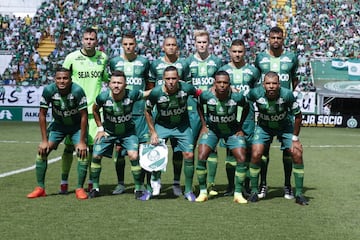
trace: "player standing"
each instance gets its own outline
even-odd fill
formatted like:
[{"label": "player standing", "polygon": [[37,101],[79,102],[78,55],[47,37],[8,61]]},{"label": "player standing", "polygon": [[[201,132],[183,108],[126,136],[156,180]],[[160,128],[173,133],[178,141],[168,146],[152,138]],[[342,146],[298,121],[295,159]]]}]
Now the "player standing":
[{"label": "player standing", "polygon": [[[94,137],[96,136],[97,128],[92,112],[92,106],[95,101],[96,96],[100,93],[103,82],[108,82],[108,76],[106,69],[108,58],[105,53],[95,49],[98,43],[96,30],[92,28],[86,28],[82,37],[82,48],[71,53],[66,56],[63,65],[63,67],[70,70],[73,82],[81,86],[85,92],[87,98],[88,104],[88,148],[89,146],[88,162],[90,162],[92,157],[92,148],[94,141]],[[68,190],[68,178],[73,158],[73,152],[74,148],[70,141],[66,138],[64,152],[62,156],[62,170],[60,190],[59,194],[67,194]],[[90,178],[89,182],[88,191],[90,191],[92,187],[92,182]]]},{"label": "player standing", "polygon": [[[214,80],[214,75],[217,71],[222,65],[222,60],[209,52],[210,37],[208,32],[204,30],[198,30],[194,32],[195,43],[196,53],[190,56],[186,59],[187,69],[188,73],[184,74],[188,82],[192,84],[195,88],[203,90],[207,90],[213,86]],[[195,145],[198,138],[201,127],[201,124],[197,109],[197,103],[195,99],[189,98],[188,107],[191,127],[194,135]],[[208,167],[209,171],[208,173],[209,195],[217,195],[218,193],[215,189],[215,178],[217,167],[217,156],[215,148],[214,151],[209,155],[208,162]]]},{"label": "player standing", "polygon": [[[279,74],[280,81],[280,85],[291,90],[295,89],[298,83],[298,79],[296,75],[298,66],[298,59],[295,53],[287,51],[283,48],[284,38],[283,30],[277,26],[270,29],[269,38],[269,47],[268,51],[259,53],[256,57],[255,62],[255,66],[260,70],[262,81],[267,72],[273,71]],[[292,161],[290,154],[286,151],[283,151],[284,180],[284,198],[289,199],[294,199],[291,183]],[[261,177],[259,189],[259,198],[265,198],[268,189],[267,182],[267,172],[269,161],[269,149],[266,149],[262,158]],[[290,118],[294,117],[289,116]]]}]

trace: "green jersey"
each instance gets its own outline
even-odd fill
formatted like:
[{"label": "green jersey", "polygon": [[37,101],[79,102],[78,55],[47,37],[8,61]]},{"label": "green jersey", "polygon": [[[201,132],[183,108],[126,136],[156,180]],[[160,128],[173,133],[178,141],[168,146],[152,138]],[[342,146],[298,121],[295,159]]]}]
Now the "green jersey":
[{"label": "green jersey", "polygon": [[106,69],[108,58],[106,54],[102,52],[97,50],[94,56],[90,57],[83,54],[80,49],[67,55],[63,63],[63,67],[72,71],[72,82],[76,83],[82,87],[86,95],[88,103],[88,112],[92,115],[92,106],[95,101],[96,96],[100,93],[102,86],[102,82],[108,82],[108,75]]},{"label": "green jersey", "polygon": [[195,87],[202,90],[207,90],[213,86],[214,80],[214,75],[222,65],[222,60],[214,55],[210,55],[204,60],[199,59],[194,54],[186,59],[187,71],[185,76],[187,81],[189,82]]},{"label": "green jersey", "polygon": [[[218,70],[221,67],[222,63],[221,59],[211,54],[204,60],[199,59],[194,55],[192,55],[186,59],[186,63],[187,67],[186,68],[187,72],[185,74],[186,80],[198,89],[205,91],[212,87],[214,82],[214,75]],[[197,104],[195,99],[189,99],[189,107],[188,111],[197,112],[196,105]]]},{"label": "green jersey", "polygon": [[[144,57],[139,55],[132,61],[125,60],[122,56],[118,56],[111,59],[109,62],[111,72],[116,70],[120,70],[124,72],[126,77],[127,89],[132,90],[140,90],[144,91],[146,87],[149,76],[149,72],[150,64],[148,59]],[[140,100],[134,104],[133,113],[135,115],[144,115],[145,102],[144,100]]]},{"label": "green jersey", "polygon": [[164,86],[158,86],[153,89],[150,94],[146,102],[147,111],[151,111],[156,105],[157,111],[155,119],[155,124],[159,124],[166,128],[172,128],[189,125],[189,118],[187,108],[187,101],[190,96],[194,96],[196,93],[196,89],[191,85],[184,82],[178,82],[178,92],[169,95],[163,90]]},{"label": "green jersey", "polygon": [[256,56],[255,63],[254,63],[261,73],[261,81],[259,84],[263,81],[265,74],[270,71],[277,72],[279,75],[281,86],[289,89],[293,88],[292,84],[293,80],[298,76],[296,76],[298,65],[298,59],[296,54],[292,52],[284,51],[280,57],[275,57],[271,56],[268,52],[264,52],[260,53]]},{"label": "green jersey", "polygon": [[231,92],[227,98],[223,100],[218,99],[213,92],[209,91],[205,91],[200,94],[199,100],[199,104],[205,106],[204,112],[206,113],[205,117],[208,128],[214,132],[220,137],[226,137],[234,134],[239,130],[239,124],[237,120],[238,106],[244,106],[247,104],[243,92],[237,93],[233,93]]},{"label": "green jersey", "polygon": [[174,66],[177,68],[179,76],[181,80],[184,80],[184,76],[183,73],[186,72],[185,66],[185,59],[181,58],[178,58],[176,62],[172,63],[169,63],[164,60],[164,56],[152,62],[150,68],[150,77],[149,81],[155,83],[155,86],[162,85],[163,85],[163,73],[166,67],[170,66]]},{"label": "green jersey", "polygon": [[44,88],[40,101],[40,108],[44,108],[48,109],[51,105],[52,109],[53,121],[57,123],[61,124],[65,126],[80,126],[81,120],[81,116],[80,111],[87,108],[87,101],[85,93],[81,87],[75,83],[72,83],[70,93],[65,96],[61,96],[59,91],[55,83],[52,83]]},{"label": "green jersey", "polygon": [[260,86],[251,90],[247,95],[247,99],[251,101],[251,102],[255,102],[259,112],[258,119],[258,125],[263,127],[267,127],[273,129],[280,130],[293,123],[292,118],[289,116],[299,114],[301,111],[299,106],[291,90],[281,87],[279,93],[279,97],[275,100],[269,100],[266,96],[266,92],[264,86]]},{"label": "green jersey", "polygon": [[115,101],[112,96],[110,89],[108,89],[97,96],[95,104],[103,109],[103,124],[105,131],[111,135],[118,135],[123,136],[129,133],[135,133],[135,125],[133,120],[132,115],[133,106],[135,102],[142,99],[143,95],[143,91],[135,90],[131,91],[127,89],[125,90],[125,94],[122,100],[118,101]]},{"label": "green jersey", "polygon": [[253,66],[249,64],[247,64],[240,68],[237,68],[233,66],[228,63],[220,68],[219,70],[223,70],[227,72],[229,74],[230,78],[230,82],[232,86],[233,87],[239,91],[245,91],[255,87],[260,78],[260,74],[258,69]]}]

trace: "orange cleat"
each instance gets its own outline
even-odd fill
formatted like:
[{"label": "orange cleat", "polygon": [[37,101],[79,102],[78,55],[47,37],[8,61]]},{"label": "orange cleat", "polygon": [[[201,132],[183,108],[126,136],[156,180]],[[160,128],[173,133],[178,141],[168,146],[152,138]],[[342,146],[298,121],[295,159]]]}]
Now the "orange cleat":
[{"label": "orange cleat", "polygon": [[27,195],[27,198],[32,198],[45,197],[46,195],[45,189],[41,187],[36,187],[32,192]]},{"label": "orange cleat", "polygon": [[88,196],[84,189],[82,188],[77,188],[75,192],[76,194],[76,198],[80,200],[83,200],[88,198]]}]

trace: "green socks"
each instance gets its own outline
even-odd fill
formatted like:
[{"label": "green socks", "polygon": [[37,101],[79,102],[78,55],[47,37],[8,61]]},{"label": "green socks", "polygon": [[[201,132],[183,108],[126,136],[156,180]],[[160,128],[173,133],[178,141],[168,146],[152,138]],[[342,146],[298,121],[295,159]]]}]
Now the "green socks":
[{"label": "green socks", "polygon": [[192,159],[184,159],[184,166],[185,184],[185,191],[183,192],[187,193],[192,191],[193,178],[194,172],[194,163]]},{"label": "green socks", "polygon": [[101,158],[93,158],[91,164],[91,173],[90,171],[91,178],[93,181],[93,187],[94,189],[98,189],[99,187],[99,181],[101,170],[102,170],[101,165]]},{"label": "green socks", "polygon": [[211,152],[207,160],[208,164],[208,182],[209,184],[213,184],[215,183],[215,179],[217,168],[218,163],[217,160],[217,153],[213,152]]},{"label": "green socks", "polygon": [[37,183],[39,187],[45,188],[45,176],[47,168],[47,157],[42,158],[40,155],[37,155],[36,158],[36,164],[35,162],[36,168],[36,173]]},{"label": "green socks", "polygon": [[62,166],[62,171],[61,180],[67,182],[70,170],[72,165],[73,159],[73,147],[71,146],[66,145],[63,153],[61,162]]},{"label": "green socks", "polygon": [[293,172],[295,180],[295,190],[296,188],[295,196],[298,196],[302,194],[303,189],[304,171],[304,164],[293,164]]},{"label": "green socks", "polygon": [[87,158],[85,159],[78,158],[77,170],[78,174],[78,183],[77,188],[83,188],[84,183],[86,179],[87,172],[88,166],[89,165],[88,162]]},{"label": "green socks", "polygon": [[246,174],[247,168],[245,163],[237,163],[236,167],[235,182],[235,192],[240,193],[242,192],[242,186],[244,181],[246,177]]},{"label": "green socks", "polygon": [[199,159],[197,164],[196,171],[198,178],[199,186],[200,190],[206,190],[207,188],[206,182],[207,174],[206,164],[207,164],[206,160],[201,160]]},{"label": "green socks", "polygon": [[141,189],[142,181],[142,170],[140,165],[139,164],[139,159],[135,160],[130,161],[131,165],[131,170],[134,180],[135,190],[139,190]]},{"label": "green socks", "polygon": [[292,165],[292,158],[290,153],[286,151],[283,151],[283,159],[284,177],[285,177],[284,186],[290,186],[291,184],[291,175],[293,166]]},{"label": "green socks", "polygon": [[250,164],[250,173],[251,191],[254,193],[258,193],[258,185],[259,175],[261,168],[261,167],[262,166],[251,163]]}]

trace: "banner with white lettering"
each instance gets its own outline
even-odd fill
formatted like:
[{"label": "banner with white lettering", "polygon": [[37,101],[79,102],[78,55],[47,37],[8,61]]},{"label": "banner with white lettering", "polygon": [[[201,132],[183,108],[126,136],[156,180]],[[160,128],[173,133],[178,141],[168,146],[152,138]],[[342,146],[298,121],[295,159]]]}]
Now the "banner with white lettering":
[{"label": "banner with white lettering", "polygon": [[3,86],[1,87],[0,88],[0,106],[26,106],[39,107],[40,101],[41,96],[43,91],[43,86],[38,87],[32,86]]},{"label": "banner with white lettering", "polygon": [[303,114],[302,117],[302,126],[305,127],[332,127],[353,128],[360,128],[360,115],[342,115],[344,114],[338,115],[319,115],[307,114]]}]

